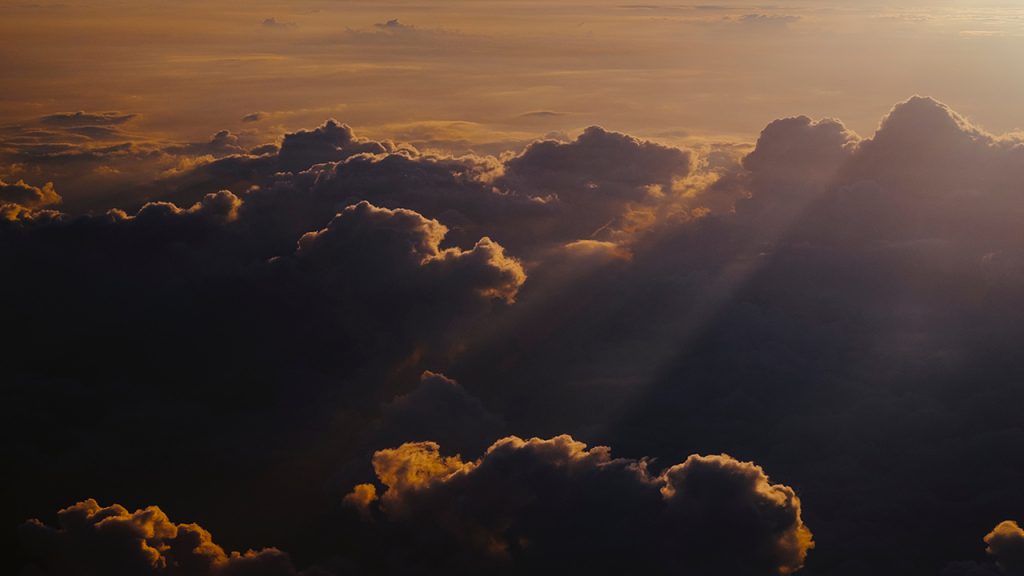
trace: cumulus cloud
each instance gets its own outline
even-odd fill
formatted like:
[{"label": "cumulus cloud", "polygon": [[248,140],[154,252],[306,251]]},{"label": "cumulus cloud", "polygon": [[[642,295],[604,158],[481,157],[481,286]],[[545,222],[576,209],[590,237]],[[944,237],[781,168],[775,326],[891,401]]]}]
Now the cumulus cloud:
[{"label": "cumulus cloud", "polygon": [[[872,137],[857,141],[839,126],[814,131],[831,142],[821,141],[816,153],[792,153],[819,171],[797,179],[816,204],[813,209],[814,223],[808,213],[800,232],[834,237],[839,233],[864,239],[866,233],[892,241],[938,236],[970,242],[984,241],[1003,244],[1021,211],[1016,183],[1024,173],[1024,144],[1014,136],[996,137],[978,128],[940,102],[930,98],[915,97],[894,107]],[[764,170],[757,150],[746,160],[756,189],[763,192],[764,202],[771,203],[789,183],[777,180],[771,183],[757,182]],[[810,146],[814,139],[779,132],[775,134],[783,151],[788,146]],[[808,170],[794,165],[794,173],[803,176]]]},{"label": "cumulus cloud", "polygon": [[[148,459],[135,431],[146,428],[148,441],[163,446],[161,462],[143,466],[152,473],[147,484],[159,497],[198,473],[210,489],[192,493],[199,504],[245,516],[245,492],[292,493],[288,506],[268,501],[265,518],[293,518],[299,509],[315,519],[322,492],[309,490],[307,480],[267,478],[265,470],[285,469],[293,459],[307,458],[326,482],[337,455],[326,450],[310,455],[313,438],[327,439],[340,413],[354,430],[373,423],[377,408],[410,389],[421,369],[419,362],[439,362],[464,335],[459,328],[487,318],[494,309],[511,305],[526,278],[522,266],[498,244],[484,237],[468,248],[442,247],[444,226],[413,211],[381,209],[364,202],[341,210],[323,229],[289,239],[285,252],[263,238],[244,199],[224,191],[207,195],[186,209],[167,202],[149,202],[133,214],[122,211],[79,217],[45,212],[22,212],[18,221],[0,223],[0,255],[14,271],[0,287],[4,302],[18,303],[8,320],[21,327],[15,343],[3,353],[12,378],[4,389],[3,432],[16,439],[4,445],[4,454],[27,464],[12,482],[26,493],[43,494],[50,490],[29,478],[47,468],[54,478],[70,478],[119,495],[134,485],[130,472]],[[79,359],[45,376],[37,370],[56,349]],[[295,544],[294,524],[261,521],[250,524]],[[32,457],[57,437],[70,448],[44,463]],[[15,430],[55,417],[44,436],[17,434]],[[94,390],[84,399],[70,391],[84,385]],[[180,430],[182,420],[203,432],[194,434]],[[227,524],[246,530],[247,521],[228,519]],[[227,484],[250,487],[225,495]],[[338,434],[338,442],[351,442],[354,433]],[[224,445],[237,448],[214,458]],[[103,416],[111,408],[122,416]],[[93,454],[88,465],[79,456]]]},{"label": "cumulus cloud", "polygon": [[387,488],[378,496],[374,485],[359,485],[347,499],[348,504],[364,510],[375,504],[389,521],[410,525],[420,541],[438,544],[425,534],[439,529],[454,541],[462,570],[487,567],[498,571],[556,573],[566,569],[608,573],[631,569],[698,574],[787,574],[799,569],[813,544],[810,532],[801,520],[800,500],[791,488],[771,482],[760,467],[725,456],[695,456],[653,475],[646,460],[613,459],[607,447],[588,447],[564,434],[547,440],[510,437],[496,441],[477,461],[466,462],[457,456],[443,456],[435,442],[418,442],[376,452],[372,462],[379,481]]},{"label": "cumulus cloud", "polygon": [[487,409],[478,398],[474,397],[456,381],[445,376],[428,370],[421,374],[418,386],[411,392],[398,396],[383,406],[380,416],[371,429],[367,442],[374,450],[397,445],[409,441],[434,441],[457,451],[476,452],[484,450],[487,446],[484,442],[501,434],[505,425],[501,418]]},{"label": "cumulus cloud", "polygon": [[293,576],[298,573],[285,553],[273,548],[227,553],[214,542],[210,533],[197,524],[175,524],[159,507],[153,506],[131,512],[117,504],[105,507],[90,499],[59,511],[57,526],[53,527],[34,519],[20,526],[20,535],[33,562],[31,574],[65,576],[84,574],[165,575],[200,576],[228,575]]},{"label": "cumulus cloud", "polygon": [[357,138],[350,127],[331,120],[316,129],[288,134],[283,139],[278,155],[281,171],[296,171],[317,164],[342,160],[353,155],[363,153],[382,153],[388,151],[386,145],[363,139]]},{"label": "cumulus cloud", "polygon": [[1008,520],[1000,523],[984,537],[987,554],[990,560],[985,562],[977,561],[962,561],[949,563],[941,572],[941,576],[995,576],[1004,575],[1015,576],[1024,574],[1024,530],[1014,521]]},{"label": "cumulus cloud", "polygon": [[59,204],[61,200],[52,183],[46,183],[42,188],[29,185],[22,180],[9,184],[0,179],[0,204],[17,204],[25,208],[37,208]]},{"label": "cumulus cloud", "polygon": [[647,196],[649,185],[670,188],[673,180],[686,176],[690,168],[690,156],[682,150],[640,140],[594,126],[586,129],[574,142],[541,141],[531,145],[520,155],[507,162],[504,182],[512,189],[527,191],[534,196],[555,195],[571,204],[578,204],[581,210],[591,203],[641,201]]},{"label": "cumulus cloud", "polygon": [[995,560],[1000,569],[1005,573],[1011,575],[1017,575],[1024,574],[1024,531],[1015,521],[1004,521],[995,527],[984,539],[987,546],[987,551]]},{"label": "cumulus cloud", "polygon": [[[368,202],[363,201],[340,212],[324,229],[303,235],[298,242],[297,257],[304,262],[312,261],[324,263],[324,269],[334,268],[346,275],[351,268],[357,266],[366,270],[368,276],[384,270],[389,282],[409,283],[411,274],[404,268],[421,269],[432,277],[452,278],[447,290],[474,291],[486,297],[498,298],[513,304],[517,292],[527,277],[518,261],[505,255],[502,246],[485,237],[468,250],[457,248],[441,249],[440,244],[447,232],[446,227],[411,210],[378,208]],[[389,290],[388,285],[373,285],[371,290]],[[429,294],[420,294],[420,297],[429,298]]]}]

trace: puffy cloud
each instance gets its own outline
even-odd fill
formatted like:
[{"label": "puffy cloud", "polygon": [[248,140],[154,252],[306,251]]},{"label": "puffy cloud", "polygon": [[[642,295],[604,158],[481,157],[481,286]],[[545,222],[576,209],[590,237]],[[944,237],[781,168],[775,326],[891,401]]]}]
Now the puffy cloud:
[{"label": "puffy cloud", "polygon": [[[630,247],[631,258],[588,267],[560,266],[551,254],[536,266],[497,338],[469,347],[457,369],[444,369],[498,409],[512,430],[564,430],[635,453],[680,454],[711,451],[742,455],[799,482],[802,497],[815,504],[813,527],[823,545],[813,556],[808,570],[826,574],[937,573],[949,558],[971,558],[972,525],[1023,505],[1019,461],[991,457],[1024,441],[1010,406],[1024,401],[1024,391],[1016,384],[1024,374],[1011,345],[1021,337],[1020,299],[1022,250],[1019,231],[1021,157],[1014,137],[988,135],[931,99],[915,99],[896,106],[872,138],[859,138],[837,121],[795,118],[775,122],[763,132],[754,150],[706,191],[743,197],[733,214],[718,212],[683,226],[674,221],[651,229]],[[858,486],[856,497],[835,488],[837,484]],[[903,553],[893,555],[892,542],[900,540]],[[950,458],[970,465],[948,467]],[[951,490],[964,496],[949,503]]]},{"label": "puffy cloud", "polygon": [[691,165],[691,156],[686,151],[640,140],[592,125],[573,142],[543,141],[532,144],[519,155],[506,160],[504,174],[497,184],[517,193],[549,202],[554,216],[549,220],[546,235],[565,242],[580,239],[605,239],[609,233],[627,226],[628,208],[661,203],[666,195],[670,194],[675,182],[687,176]]},{"label": "puffy cloud", "polygon": [[[485,237],[468,250],[457,248],[441,249],[440,244],[448,230],[443,225],[410,210],[378,208],[365,201],[347,208],[332,220],[325,229],[303,235],[299,240],[296,254],[300,260],[323,262],[325,269],[335,269],[346,275],[353,268],[363,268],[369,279],[383,270],[389,283],[410,281],[410,271],[423,269],[430,276],[452,279],[447,290],[474,291],[486,297],[499,298],[509,303],[514,302],[516,293],[527,277],[518,261],[505,255],[503,247]],[[388,289],[385,285],[373,284],[371,290]]]},{"label": "puffy cloud", "polygon": [[20,534],[33,563],[32,574],[59,576],[95,574],[208,576],[220,575],[285,576],[298,574],[286,554],[274,548],[227,553],[213,541],[210,533],[197,524],[175,524],[159,507],[153,506],[131,512],[117,504],[105,507],[90,499],[59,511],[57,527],[51,527],[38,520],[31,520],[21,526]]},{"label": "puffy cloud", "polygon": [[609,192],[632,196],[627,199],[641,199],[643,187],[650,185],[670,186],[673,179],[685,176],[690,168],[690,156],[682,150],[639,140],[623,134],[610,132],[596,126],[588,127],[576,140],[568,143],[548,140],[532,144],[523,153],[507,162],[506,178],[512,185],[538,191],[542,194],[558,193],[578,201],[601,196],[601,192],[593,190],[600,184],[623,185],[625,189],[614,189]]},{"label": "puffy cloud", "polygon": [[753,196],[749,206],[765,207],[788,214],[787,224],[794,224],[793,235],[812,234],[820,238],[904,240],[941,237],[997,243],[1008,237],[1022,211],[1015,185],[1024,175],[1024,142],[1014,136],[997,137],[978,128],[945,105],[931,98],[915,97],[894,107],[871,138],[859,139],[835,121],[809,122],[806,118],[774,122],[763,134],[754,152],[744,160]]},{"label": "puffy cloud", "polygon": [[761,467],[726,456],[693,456],[656,474],[649,472],[649,462],[612,458],[608,447],[590,448],[565,434],[548,440],[510,437],[496,441],[477,461],[463,462],[459,456],[443,456],[435,442],[416,442],[376,452],[372,462],[378,479],[386,488],[379,498],[373,485],[359,485],[346,502],[365,511],[376,502],[385,517],[416,532],[416,541],[440,544],[426,533],[439,530],[453,539],[455,559],[447,559],[459,572],[484,568],[502,573],[581,571],[609,573],[625,570],[697,574],[788,574],[801,568],[813,541],[801,517],[800,500],[790,487],[771,483]]},{"label": "puffy cloud", "polygon": [[860,139],[839,121],[831,119],[813,121],[805,116],[774,120],[761,132],[754,150],[743,158],[742,165],[749,172],[755,194],[786,192],[785,187],[820,186],[829,184],[839,168],[854,152]]},{"label": "puffy cloud", "polygon": [[382,408],[381,414],[370,433],[369,443],[373,445],[373,450],[393,446],[409,441],[429,440],[460,451],[482,451],[487,445],[481,443],[500,435],[505,425],[501,418],[486,409],[478,398],[474,397],[457,382],[441,374],[425,371],[420,376],[418,387],[407,394],[397,396]]},{"label": "puffy cloud", "polygon": [[298,171],[317,164],[339,161],[356,154],[369,153],[383,153],[388,151],[388,145],[356,137],[351,128],[334,120],[329,120],[318,128],[308,131],[303,130],[285,135],[278,153],[279,171]]},{"label": "puffy cloud", "polygon": [[[117,145],[65,141],[73,126],[46,136],[28,136],[27,128],[14,132],[26,142],[11,141],[0,153],[29,172],[47,173],[67,197],[65,204],[70,213],[109,208],[135,208],[147,201],[165,201],[188,206],[214,190],[229,189],[257,205],[284,216],[278,219],[276,235],[285,241],[302,232],[323,227],[340,208],[364,200],[390,208],[410,208],[449,226],[453,242],[463,245],[485,235],[522,254],[577,240],[620,241],[616,236],[649,226],[660,206],[680,202],[683,193],[672,188],[691,173],[692,154],[591,126],[572,142],[536,142],[517,155],[506,154],[504,159],[480,156],[452,157],[421,152],[412,146],[358,137],[350,127],[331,119],[319,127],[285,134],[279,145],[254,145],[249,136],[220,131],[205,142],[163,143],[128,134],[106,134]],[[262,117],[257,113],[242,119],[249,122]]]},{"label": "puffy cloud", "polygon": [[[413,211],[381,209],[365,203],[345,208],[321,230],[291,238],[286,252],[269,249],[243,199],[224,191],[207,195],[187,209],[165,202],[148,203],[133,214],[121,211],[78,217],[21,211],[18,222],[0,222],[0,254],[12,272],[0,286],[2,301],[17,304],[7,319],[20,330],[3,355],[10,379],[3,389],[3,455],[26,465],[10,480],[24,496],[24,504],[4,514],[24,518],[37,513],[40,498],[58,488],[38,481],[37,472],[90,491],[129,495],[142,483],[158,497],[188,492],[199,507],[223,510],[233,535],[258,537],[268,532],[286,548],[302,547],[299,526],[316,521],[338,453],[327,448],[351,443],[364,426],[372,425],[381,405],[410,390],[425,364],[440,363],[466,334],[461,331],[513,302],[526,278],[522,266],[495,242],[483,238],[467,249],[441,246],[446,227]],[[293,494],[267,503],[261,520],[251,522],[245,515],[254,493]],[[322,472],[316,491],[299,474],[283,479],[269,476],[292,465]],[[161,462],[152,463],[142,441],[163,446]],[[44,434],[18,434],[41,420],[49,421]],[[51,441],[67,447],[40,461]],[[180,488],[202,475],[204,490]],[[54,354],[74,356],[73,362],[49,363]],[[132,480],[137,469],[146,468],[146,480]],[[74,391],[84,386],[93,391],[83,398]],[[389,415],[397,419],[407,409],[398,406]],[[227,485],[248,487],[226,492]]]},{"label": "puffy cloud", "polygon": [[1017,575],[1024,574],[1024,531],[1015,521],[1004,521],[995,527],[990,533],[985,536],[984,540],[987,545],[987,551],[996,561],[1000,569],[1005,573],[1011,575]]},{"label": "puffy cloud", "polygon": [[987,562],[969,561],[951,562],[942,571],[940,576],[998,576],[1002,574],[1012,576],[1024,574],[1024,531],[1016,522],[1008,520],[1000,523],[984,537],[984,541],[987,546],[986,551],[991,560]]},{"label": "puffy cloud", "polygon": [[[277,174],[249,193],[250,205],[277,215],[277,225],[294,220],[300,228],[321,227],[339,204],[352,204],[364,200],[390,208],[411,208],[450,227],[453,241],[461,246],[481,236],[488,236],[522,255],[578,240],[612,240],[625,231],[648,227],[643,221],[653,219],[660,206],[678,203],[682,197],[672,187],[690,173],[691,156],[683,150],[663,146],[591,127],[573,142],[540,141],[501,161],[489,157],[467,156],[455,158],[422,153],[411,147],[363,140],[354,136],[348,127],[329,123],[313,132],[286,136],[278,157],[257,168],[258,174],[304,166],[310,169],[297,174]],[[251,171],[256,160],[226,158],[196,171],[209,174],[223,168],[226,174]],[[308,167],[313,160],[331,163]],[[227,186],[226,180],[214,179],[219,186]],[[259,177],[246,179],[259,182]]]},{"label": "puffy cloud", "polygon": [[22,180],[9,184],[0,179],[0,204],[17,204],[25,208],[37,208],[59,204],[62,200],[60,195],[56,192],[52,183],[46,183],[42,188],[29,185]]}]

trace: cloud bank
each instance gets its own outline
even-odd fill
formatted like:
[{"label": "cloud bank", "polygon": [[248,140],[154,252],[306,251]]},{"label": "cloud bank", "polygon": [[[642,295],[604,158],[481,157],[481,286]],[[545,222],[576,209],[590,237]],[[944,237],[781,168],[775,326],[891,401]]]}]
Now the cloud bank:
[{"label": "cloud bank", "polygon": [[[991,559],[976,545],[979,533],[1024,509],[1019,414],[1024,374],[1015,346],[1023,337],[1024,244],[1019,236],[1024,150],[1020,136],[990,134],[935,99],[916,97],[894,106],[871,137],[859,136],[838,120],[797,117],[771,121],[752,146],[730,140],[681,149],[596,127],[496,155],[448,155],[366,137],[335,120],[264,143],[227,131],[198,142],[167,142],[71,132],[84,127],[132,130],[129,113],[73,115],[20,128],[3,179],[0,253],[9,273],[0,287],[11,338],[3,351],[2,454],[12,466],[7,523],[11,526],[87,494],[124,502],[159,502],[201,520],[231,542],[269,542],[302,560],[340,572],[399,573],[424,557],[457,571],[584,566],[689,566],[692,572],[846,574],[940,573],[943,569],[1016,570],[1013,526],[1002,525],[990,539]],[[112,206],[89,210],[75,203],[99,189]],[[583,555],[566,554],[561,534],[573,534]],[[484,457],[471,461],[441,455],[441,447]],[[587,442],[635,457],[620,460]],[[784,484],[771,484],[752,460]]]}]

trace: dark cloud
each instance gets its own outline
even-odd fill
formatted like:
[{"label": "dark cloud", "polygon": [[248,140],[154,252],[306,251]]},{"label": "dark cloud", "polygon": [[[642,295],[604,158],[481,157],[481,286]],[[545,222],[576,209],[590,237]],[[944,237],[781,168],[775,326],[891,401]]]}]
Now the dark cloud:
[{"label": "dark cloud", "polygon": [[130,575],[235,576],[294,576],[298,573],[285,553],[273,548],[254,551],[227,553],[213,541],[210,533],[197,524],[175,524],[159,507],[153,506],[131,512],[119,505],[101,507],[93,498],[63,509],[57,514],[57,527],[49,526],[38,520],[32,520],[20,526],[20,535],[33,561],[29,574],[56,576],[116,574]]},{"label": "dark cloud", "polygon": [[122,125],[136,118],[136,114],[113,112],[91,113],[81,111],[71,113],[62,113],[45,116],[40,119],[43,124],[66,127],[99,126]]},{"label": "dark cloud", "polygon": [[395,30],[410,29],[413,27],[402,23],[397,19],[391,19],[384,22],[375,24],[375,27],[386,30]]},{"label": "dark cloud", "polygon": [[267,114],[263,112],[255,112],[253,113],[247,114],[241,118],[241,122],[251,123],[260,121],[266,118]]},{"label": "dark cloud", "polygon": [[1013,576],[1024,574],[1024,532],[1016,522],[1007,520],[1000,523],[984,537],[984,542],[987,546],[986,550],[989,560],[985,561],[963,561],[950,563],[943,570],[940,576],[998,576],[1002,574]]},{"label": "dark cloud", "polygon": [[293,172],[308,168],[316,164],[339,161],[357,154],[368,153],[384,153],[390,151],[388,145],[356,137],[350,127],[331,120],[312,131],[302,131],[285,135],[278,153],[279,166],[282,171]]},{"label": "dark cloud", "polygon": [[492,157],[470,156],[453,157],[424,153],[408,145],[373,141],[358,137],[348,126],[329,121],[319,128],[286,135],[277,154],[229,156],[200,166],[166,182],[176,190],[166,198],[184,205],[195,201],[200,191],[211,188],[250,189],[246,200],[266,213],[275,212],[275,226],[290,225],[292,234],[324,225],[337,208],[364,200],[391,208],[407,207],[443,222],[452,232],[452,242],[463,245],[487,235],[526,257],[531,251],[580,240],[603,240],[631,233],[672,212],[686,212],[682,207],[691,201],[675,186],[689,175],[691,156],[687,152],[592,127],[572,142],[541,141],[502,161]]},{"label": "dark cloud", "polygon": [[987,551],[995,560],[1000,569],[1006,574],[1013,575],[1024,574],[1024,531],[1015,521],[1004,521],[994,528],[984,539],[987,546]]},{"label": "dark cloud", "polygon": [[[917,98],[895,107],[872,139],[861,139],[835,121],[798,118],[773,122],[741,164],[721,160],[721,177],[707,184],[701,204],[714,205],[705,195],[740,198],[734,215],[720,210],[685,224],[668,219],[627,244],[631,258],[569,266],[549,256],[535,268],[507,323],[465,354],[459,366],[445,370],[490,405],[497,405],[511,428],[547,434],[563,430],[634,453],[679,454],[718,450],[755,460],[799,487],[809,505],[808,520],[822,544],[808,562],[808,574],[937,573],[950,558],[971,558],[972,526],[1020,507],[1021,458],[1009,455],[1024,438],[1009,406],[1024,401],[1016,383],[1023,373],[1010,344],[1020,338],[1021,242],[1012,222],[1018,220],[1020,186],[1015,175],[1024,165],[1017,139],[986,134],[933,100]],[[944,495],[969,486],[977,488],[955,504],[944,505]],[[842,495],[836,485],[858,485],[858,497]],[[892,541],[905,552],[893,558]],[[947,467],[950,457],[966,465]]]},{"label": "dark cloud", "polygon": [[[478,461],[464,462],[458,456],[444,457],[434,442],[407,443],[398,448],[378,451],[372,458],[376,476],[386,488],[379,496],[379,511],[389,520],[409,527],[425,548],[411,553],[417,564],[406,568],[417,574],[443,569],[465,574],[483,570],[493,573],[562,573],[566,570],[606,573],[634,570],[699,574],[785,574],[799,569],[812,544],[810,531],[802,524],[799,499],[789,487],[771,483],[760,467],[724,456],[693,456],[656,474],[649,473],[647,461],[613,459],[607,447],[591,448],[565,435],[546,440],[511,437],[496,441]],[[358,487],[346,500],[357,508],[377,507],[377,489],[368,485]]]},{"label": "dark cloud", "polygon": [[61,203],[61,197],[55,190],[52,183],[47,183],[42,188],[29,185],[22,180],[9,184],[0,179],[0,204],[17,204],[25,208],[38,208]]},{"label": "dark cloud", "polygon": [[[0,225],[0,254],[15,273],[0,286],[3,301],[22,303],[10,320],[21,327],[16,343],[2,353],[11,377],[3,391],[3,433],[15,439],[3,446],[3,456],[25,464],[8,482],[24,497],[9,513],[24,517],[64,479],[75,478],[76,489],[140,499],[154,494],[187,498],[188,509],[253,536],[303,550],[302,531],[315,524],[331,489],[326,484],[355,431],[372,422],[379,407],[409,389],[405,375],[422,371],[417,362],[439,362],[461,338],[459,328],[513,302],[526,274],[498,243],[483,238],[467,249],[440,246],[446,231],[442,225],[407,209],[389,210],[362,203],[344,209],[322,229],[290,240],[288,252],[267,252],[244,201],[227,191],[208,195],[187,210],[168,203],[148,203],[132,216],[122,212],[80,217],[30,211]],[[310,490],[308,479],[268,477],[268,470],[288,468],[288,462],[318,472],[318,489]],[[294,496],[265,503],[265,522],[241,521],[252,500],[270,492]],[[44,435],[25,435],[15,432],[44,419],[52,425]],[[203,491],[178,490],[194,473],[204,476]],[[160,462],[150,462],[148,445],[162,445]],[[54,350],[67,357],[68,363],[46,362]],[[130,473],[144,466],[144,482]],[[50,452],[51,441],[63,445],[56,454]],[[225,495],[226,486],[246,487]],[[131,431],[143,428],[151,431],[143,437]],[[53,479],[40,483],[37,473]]]},{"label": "dark cloud", "polygon": [[[296,257],[301,264],[318,266],[318,280],[332,282],[326,275],[334,271],[339,272],[338,289],[349,289],[353,286],[348,277],[352,268],[365,270],[359,289],[367,292],[358,300],[363,302],[395,290],[412,292],[427,302],[476,293],[483,297],[496,298],[512,304],[526,276],[519,262],[505,255],[502,246],[485,237],[468,250],[439,247],[448,229],[435,220],[430,220],[411,210],[376,208],[365,200],[340,212],[323,230],[307,233],[299,239]],[[433,288],[427,284],[411,287],[409,283],[418,284],[417,276],[424,276],[424,282],[436,283],[441,290],[435,294]]]},{"label": "dark cloud", "polygon": [[478,398],[472,397],[460,384],[442,375],[424,370],[416,389],[409,393],[396,397],[382,408],[380,417],[371,430],[368,442],[374,450],[395,446],[410,441],[434,441],[461,453],[471,453],[483,451],[490,439],[500,436],[505,426],[501,418],[487,410]]}]

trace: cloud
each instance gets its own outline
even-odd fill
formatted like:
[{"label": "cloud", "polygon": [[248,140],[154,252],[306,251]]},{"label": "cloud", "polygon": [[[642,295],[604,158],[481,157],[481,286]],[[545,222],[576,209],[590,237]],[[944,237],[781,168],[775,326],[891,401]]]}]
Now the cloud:
[{"label": "cloud", "polygon": [[[55,182],[65,212],[7,203],[0,227],[0,255],[10,271],[0,288],[13,336],[4,349],[3,430],[17,498],[5,513],[13,524],[47,509],[54,495],[107,494],[181,502],[214,515],[221,539],[278,543],[300,558],[331,559],[373,573],[463,558],[454,571],[561,558],[556,528],[576,529],[584,551],[600,547],[624,566],[630,549],[654,570],[676,563],[651,518],[675,518],[660,490],[670,482],[654,464],[603,458],[566,440],[553,452],[576,467],[553,467],[541,449],[503,446],[494,453],[523,463],[500,467],[501,458],[451,462],[424,441],[475,456],[492,437],[567,434],[632,455],[733,454],[714,485],[752,459],[799,489],[820,546],[808,559],[807,573],[837,575],[939,573],[951,558],[980,559],[977,528],[1023,506],[1018,462],[1008,457],[1024,440],[1015,410],[1024,400],[1016,343],[1023,339],[1024,246],[1019,238],[1024,157],[1019,136],[990,134],[936,100],[918,97],[894,106],[874,134],[861,138],[838,120],[795,117],[770,122],[756,142],[699,142],[684,151],[592,126],[574,138],[536,142],[495,156],[443,154],[360,136],[338,121],[291,133],[272,145],[227,131],[205,142],[93,143],[63,127],[32,125],[5,144],[4,182]],[[353,494],[371,523],[342,508],[343,492],[366,477],[372,452],[406,442],[419,446],[416,457],[445,472],[425,489],[395,488],[409,517],[392,517],[386,482]],[[85,210],[71,201],[99,165],[145,185],[120,187],[115,210]],[[799,564],[799,546],[774,541],[756,558],[736,551],[735,561],[779,568]],[[734,533],[707,521],[715,535],[702,551],[743,550],[763,532]],[[637,538],[608,541],[607,525],[638,525]],[[251,513],[252,494],[270,494],[257,516]],[[958,568],[996,571],[994,562],[967,562]],[[460,508],[455,486],[475,504]],[[555,493],[579,506],[560,509]],[[701,542],[699,532],[674,541]]]},{"label": "cloud", "polygon": [[412,26],[401,23],[398,19],[391,19],[384,22],[375,24],[375,27],[386,30],[396,30],[411,29],[414,27]]},{"label": "cloud", "polygon": [[[384,270],[388,283],[412,281],[412,274],[403,268],[420,269],[430,277],[451,278],[455,281],[445,288],[461,291],[474,291],[483,296],[497,298],[513,304],[517,292],[527,277],[518,261],[505,255],[503,247],[485,237],[468,250],[457,248],[440,249],[440,244],[448,230],[436,220],[430,220],[411,210],[378,208],[365,201],[342,210],[323,230],[307,233],[299,239],[296,255],[300,261],[322,263],[325,269],[335,268],[345,276],[352,265],[364,268],[368,274],[364,281],[379,270]],[[390,286],[371,284],[369,291],[390,290]],[[375,260],[383,260],[388,267],[383,267]],[[451,296],[439,293],[438,297]]]},{"label": "cloud", "polygon": [[1024,574],[1024,531],[1015,521],[1004,521],[995,527],[984,539],[987,546],[987,552],[992,556],[1003,573],[1011,575],[1017,575]]},{"label": "cloud", "polygon": [[526,112],[519,115],[520,118],[535,119],[540,119],[566,116],[567,113],[549,110],[535,110]]},{"label": "cloud", "polygon": [[[15,222],[0,222],[0,254],[14,271],[0,287],[4,301],[20,303],[9,320],[23,327],[15,344],[4,352],[5,361],[17,356],[4,389],[3,433],[13,439],[4,445],[4,454],[26,465],[12,481],[25,496],[25,505],[8,512],[25,518],[53,486],[30,480],[40,473],[87,488],[121,494],[134,492],[131,470],[146,467],[146,492],[165,496],[178,492],[186,478],[202,474],[204,490],[184,489],[196,507],[234,512],[222,522],[255,538],[269,533],[290,550],[299,538],[294,521],[300,510],[312,523],[326,498],[323,485],[341,453],[328,450],[331,423],[341,414],[354,428],[336,437],[343,447],[374,421],[380,406],[413,388],[420,364],[448,357],[468,326],[513,303],[526,277],[520,264],[495,242],[481,238],[469,248],[442,247],[445,227],[412,211],[381,209],[364,202],[341,210],[324,228],[288,240],[286,252],[264,237],[245,200],[225,191],[211,194],[186,209],[170,203],[148,203],[132,215],[122,211],[78,217],[40,212],[23,213]],[[267,471],[282,469],[299,460],[322,472],[318,490],[309,490],[308,479],[268,477]],[[263,520],[250,523],[246,511],[254,493],[294,494],[294,499],[267,501]],[[79,358],[46,376],[35,369],[57,350]],[[149,451],[137,444],[142,427],[148,442],[163,446],[161,462],[145,466]],[[58,438],[68,449],[44,462],[33,457]],[[44,435],[15,434],[41,417],[50,422]],[[82,385],[94,390],[87,398],[72,392]],[[183,430],[178,425],[185,420],[200,433]],[[225,495],[228,484],[247,487]],[[236,448],[212,459],[225,445]],[[390,417],[399,417],[406,409],[395,407]]]},{"label": "cloud", "polygon": [[464,462],[457,456],[441,456],[439,444],[429,442],[406,443],[397,448],[378,451],[372,459],[377,478],[386,487],[379,497],[373,485],[357,487],[346,502],[357,507],[377,506],[388,520],[410,526],[423,542],[438,543],[425,535],[439,530],[455,540],[454,554],[467,556],[450,562],[478,568],[493,567],[501,573],[529,571],[559,572],[565,569],[606,572],[627,569],[673,570],[696,574],[788,574],[800,568],[812,543],[811,534],[801,520],[800,500],[789,487],[771,483],[760,467],[724,456],[694,456],[657,474],[649,473],[647,461],[613,459],[607,447],[588,447],[564,434],[547,440],[510,437],[496,441],[478,461]]},{"label": "cloud", "polygon": [[487,446],[484,442],[501,434],[505,425],[501,418],[486,409],[478,398],[471,395],[455,381],[441,374],[425,371],[421,374],[417,388],[407,394],[397,396],[383,407],[379,418],[370,432],[368,442],[375,450],[400,444],[409,441],[433,441],[460,451],[483,451]]},{"label": "cloud", "polygon": [[1002,574],[1011,576],[1024,574],[1024,532],[1016,522],[1008,520],[1000,523],[984,537],[984,541],[987,546],[986,551],[990,560],[985,562],[971,561],[950,562],[941,572],[941,576],[998,576]]},{"label": "cloud", "polygon": [[736,20],[744,24],[774,26],[784,26],[801,20],[801,16],[784,14],[772,14],[753,13],[740,16]]},{"label": "cloud", "polygon": [[207,163],[166,183],[176,190],[165,198],[184,205],[195,201],[197,194],[212,187],[234,189],[249,188],[249,204],[276,212],[277,225],[291,225],[290,234],[324,225],[339,206],[364,201],[391,208],[410,208],[442,222],[451,230],[453,243],[464,245],[486,235],[521,255],[582,239],[613,240],[615,235],[626,236],[690,201],[673,187],[689,174],[692,157],[688,152],[591,127],[573,142],[535,142],[519,154],[501,158],[471,155],[455,157],[422,152],[411,146],[357,137],[351,128],[331,120],[314,130],[286,134],[276,155],[235,155]]},{"label": "cloud", "polygon": [[128,122],[136,118],[136,114],[116,112],[111,112],[91,113],[82,111],[71,113],[61,113],[44,116],[40,120],[42,124],[66,127],[101,126],[120,125]]},{"label": "cloud", "polygon": [[[133,130],[125,130],[123,125],[136,116],[131,114],[78,112],[73,114],[52,115],[23,124],[0,128],[0,161],[4,166],[0,173],[4,178],[49,181],[63,193],[63,210],[76,215],[89,212],[101,212],[114,208],[136,210],[148,200],[161,199],[167,192],[165,181],[222,157],[246,153],[252,146],[251,136],[234,134],[226,130],[219,131],[204,142],[169,142],[160,137]],[[192,195],[181,204],[189,205],[219,187],[210,187]]]},{"label": "cloud", "polygon": [[357,154],[368,153],[372,154],[388,152],[388,147],[383,144],[364,139],[357,138],[351,128],[330,119],[322,126],[310,131],[304,131],[288,134],[283,139],[278,156],[281,170],[294,172],[318,164],[339,161]]},{"label": "cloud", "polygon": [[162,150],[163,153],[185,156],[223,156],[227,155],[245,153],[246,149],[239,145],[239,137],[227,130],[221,130],[211,136],[209,141],[198,143],[190,143],[182,145],[171,145]]},{"label": "cloud", "polygon": [[52,183],[47,183],[41,188],[29,185],[22,180],[9,184],[0,179],[0,204],[17,204],[25,208],[38,208],[61,203],[61,198],[54,188]]},{"label": "cloud", "polygon": [[241,118],[241,121],[247,123],[258,122],[266,118],[267,114],[263,112],[252,112],[254,113],[247,114]]},{"label": "cloud", "polygon": [[254,551],[227,553],[213,541],[210,533],[197,524],[175,524],[159,507],[153,506],[131,512],[119,505],[102,507],[94,499],[89,499],[59,511],[57,527],[48,526],[38,520],[31,520],[20,527],[20,535],[33,561],[33,574],[58,576],[76,574],[188,575],[197,576],[230,575],[293,576],[299,574],[285,553],[273,548]]}]

